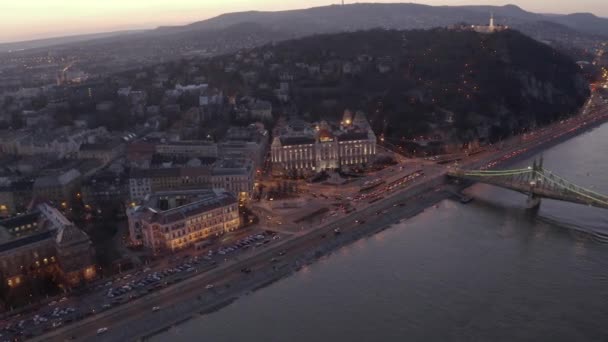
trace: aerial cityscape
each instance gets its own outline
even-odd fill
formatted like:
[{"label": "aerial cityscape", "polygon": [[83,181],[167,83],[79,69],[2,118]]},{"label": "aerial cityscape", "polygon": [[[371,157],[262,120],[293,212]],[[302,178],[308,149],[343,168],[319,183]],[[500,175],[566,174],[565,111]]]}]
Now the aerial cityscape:
[{"label": "aerial cityscape", "polygon": [[199,2],[187,0],[121,3],[115,0],[74,3],[62,0],[0,7],[10,18],[0,24],[0,173],[0,341],[407,341],[605,341],[608,335],[608,249],[608,7],[602,2],[519,1],[516,5],[494,1],[479,5],[436,1],[368,3],[305,1],[299,4],[259,0],[227,5],[220,1]]}]

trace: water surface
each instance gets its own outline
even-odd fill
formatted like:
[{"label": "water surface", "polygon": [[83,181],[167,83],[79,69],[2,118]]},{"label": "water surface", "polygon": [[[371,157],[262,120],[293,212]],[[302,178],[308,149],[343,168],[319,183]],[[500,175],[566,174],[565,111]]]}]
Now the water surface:
[{"label": "water surface", "polygon": [[[608,210],[544,200],[538,213],[534,215],[525,210],[525,196],[489,186],[477,185],[468,190],[477,199],[468,205],[447,201],[383,232],[343,248],[292,276],[243,298],[216,313],[196,318],[155,337],[154,341],[289,341],[293,342],[332,341],[608,341],[608,238],[592,232],[608,232]],[[545,167],[578,184],[608,194],[608,124],[594,130],[544,152]],[[514,166],[525,166],[532,163],[528,160]]]}]

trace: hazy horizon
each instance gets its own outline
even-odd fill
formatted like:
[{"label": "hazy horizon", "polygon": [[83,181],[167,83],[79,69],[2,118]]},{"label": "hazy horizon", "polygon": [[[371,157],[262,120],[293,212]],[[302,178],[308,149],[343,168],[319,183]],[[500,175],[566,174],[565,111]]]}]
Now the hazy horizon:
[{"label": "hazy horizon", "polygon": [[[179,25],[207,19],[226,13],[252,10],[267,11],[276,11],[338,4],[341,0],[283,0],[234,0],[227,4],[222,0],[207,0],[203,2],[198,0],[95,0],[84,2],[72,0],[23,0],[0,5],[0,12],[9,15],[0,17],[0,43],[8,43],[50,38],[128,30],[149,29],[164,25]],[[432,5],[496,5],[515,4],[528,11],[544,13],[564,14],[578,12],[590,12],[600,16],[608,16],[608,0],[582,0],[575,2],[568,0],[452,0],[424,0],[411,2]],[[393,0],[362,1],[362,2],[393,3],[402,2]],[[346,1],[353,4],[356,1]]]}]

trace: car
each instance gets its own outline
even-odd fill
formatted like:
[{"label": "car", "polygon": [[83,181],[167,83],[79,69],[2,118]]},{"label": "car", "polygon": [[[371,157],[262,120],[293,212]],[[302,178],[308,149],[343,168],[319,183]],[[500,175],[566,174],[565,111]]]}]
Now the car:
[{"label": "car", "polygon": [[284,250],[282,251],[281,251],[277,254],[280,256],[282,256],[286,254],[286,251]]},{"label": "car", "polygon": [[247,274],[251,272],[251,269],[246,267],[244,268],[242,268],[241,271],[242,272]]},{"label": "car", "polygon": [[213,284],[209,284],[205,286],[205,289],[209,289],[207,290],[212,289],[214,288],[214,285]]},{"label": "car", "polygon": [[193,272],[195,269],[193,267],[189,267],[191,268],[186,269],[186,272]]},{"label": "car", "polygon": [[101,327],[103,328],[99,328],[97,331],[98,336],[100,334],[102,334],[108,331],[108,328],[106,327]]},{"label": "car", "polygon": [[68,300],[68,298],[66,297],[62,297],[59,301],[59,302],[63,302]]},{"label": "car", "polygon": [[154,306],[152,309],[153,312],[159,311],[160,309],[160,307],[158,306]]}]

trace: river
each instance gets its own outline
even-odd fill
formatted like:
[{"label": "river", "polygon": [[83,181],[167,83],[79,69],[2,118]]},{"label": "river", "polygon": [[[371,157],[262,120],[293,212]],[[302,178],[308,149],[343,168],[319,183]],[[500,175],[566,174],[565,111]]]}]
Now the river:
[{"label": "river", "polygon": [[[153,341],[288,341],[292,342],[333,341],[606,341],[608,337],[608,210],[546,200],[536,215],[525,211],[525,196],[489,186],[476,185],[468,190],[476,200],[466,205],[452,201],[445,201],[415,217],[371,237],[342,248],[291,276],[244,297],[215,313],[198,317],[154,337]],[[602,193],[608,194],[608,123],[544,152],[545,168],[577,184]],[[513,166],[531,165],[531,159]]]}]

